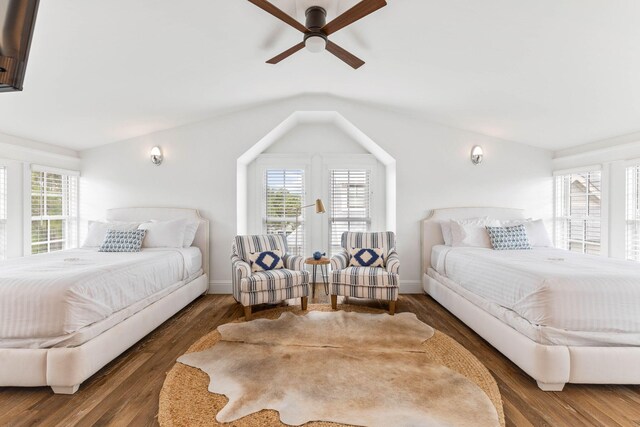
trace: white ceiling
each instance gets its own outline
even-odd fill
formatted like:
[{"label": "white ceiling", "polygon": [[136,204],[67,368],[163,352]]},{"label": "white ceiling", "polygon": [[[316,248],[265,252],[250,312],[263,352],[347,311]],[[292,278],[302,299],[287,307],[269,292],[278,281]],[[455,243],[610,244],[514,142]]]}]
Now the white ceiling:
[{"label": "white ceiling", "polygon": [[[316,55],[302,51],[274,67],[263,62],[302,40],[299,33],[245,0],[108,0],[57,0],[41,2],[23,93],[0,93],[0,131],[79,150],[195,121],[230,110],[305,93],[324,93],[411,111],[426,119],[494,136],[556,150],[640,130],[640,0],[388,0],[388,6],[330,37],[368,63],[356,72],[326,52]],[[275,4],[302,20],[305,7],[313,2],[327,6],[330,17],[354,4],[357,0],[272,0]]]}]

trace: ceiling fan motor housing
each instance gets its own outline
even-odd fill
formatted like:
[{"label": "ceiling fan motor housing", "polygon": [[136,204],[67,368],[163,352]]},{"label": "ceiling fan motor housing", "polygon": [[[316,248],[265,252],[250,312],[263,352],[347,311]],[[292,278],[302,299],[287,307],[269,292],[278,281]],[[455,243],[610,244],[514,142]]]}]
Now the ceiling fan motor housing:
[{"label": "ceiling fan motor housing", "polygon": [[312,6],[307,9],[305,13],[306,19],[306,26],[309,31],[304,36],[304,40],[310,37],[322,37],[326,42],[327,36],[321,29],[325,26],[326,22],[326,10],[319,6]]}]

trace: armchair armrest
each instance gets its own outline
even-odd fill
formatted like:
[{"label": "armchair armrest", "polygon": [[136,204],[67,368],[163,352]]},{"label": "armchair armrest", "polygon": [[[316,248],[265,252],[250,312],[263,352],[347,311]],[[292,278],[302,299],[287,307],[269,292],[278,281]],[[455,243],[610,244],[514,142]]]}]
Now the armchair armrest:
[{"label": "armchair armrest", "polygon": [[350,256],[346,250],[342,250],[341,252],[331,257],[330,264],[331,262],[331,268],[333,271],[345,269],[349,264]]},{"label": "armchair armrest", "polygon": [[246,262],[236,255],[231,255],[232,266],[234,277],[240,279],[251,276],[252,272],[250,264]]},{"label": "armchair armrest", "polygon": [[305,258],[302,256],[298,256],[287,254],[286,253],[283,257],[285,268],[291,270],[297,271],[301,271],[305,270],[304,265]]},{"label": "armchair armrest", "polygon": [[392,273],[399,274],[400,264],[400,260],[398,255],[394,248],[390,250],[387,256],[386,265],[386,271]]}]

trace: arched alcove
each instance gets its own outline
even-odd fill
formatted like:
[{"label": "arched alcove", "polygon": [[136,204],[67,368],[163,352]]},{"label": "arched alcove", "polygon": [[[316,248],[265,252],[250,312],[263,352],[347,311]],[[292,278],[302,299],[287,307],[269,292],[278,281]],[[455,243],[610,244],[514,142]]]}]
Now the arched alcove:
[{"label": "arched alcove", "polygon": [[335,126],[359,144],[364,150],[372,155],[384,166],[385,182],[385,220],[387,230],[395,231],[396,225],[396,160],[374,141],[352,123],[336,111],[296,111],[257,142],[237,159],[237,234],[246,234],[248,230],[248,171],[249,165],[271,146],[298,126],[309,124],[325,124]]}]

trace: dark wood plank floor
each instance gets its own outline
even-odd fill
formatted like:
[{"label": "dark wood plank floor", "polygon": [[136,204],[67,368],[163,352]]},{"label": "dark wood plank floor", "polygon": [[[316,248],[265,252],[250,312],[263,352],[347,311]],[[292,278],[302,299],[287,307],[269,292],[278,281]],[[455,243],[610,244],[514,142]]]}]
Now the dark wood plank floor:
[{"label": "dark wood plank floor", "polygon": [[[80,390],[73,396],[54,395],[49,388],[0,388],[0,425],[17,426],[123,425],[144,426],[157,425],[158,396],[167,371],[172,367],[176,360],[193,342],[219,325],[242,316],[242,311],[231,296],[208,296],[201,297],[81,385]],[[422,295],[403,295],[398,302],[398,310],[415,312],[421,320],[450,335],[472,352],[488,367],[495,377],[502,393],[507,424],[513,426],[640,426],[640,386],[601,386],[567,385],[564,391],[559,393],[539,391],[534,381],[428,296]],[[319,285],[317,297],[311,302],[326,303],[328,299]],[[352,303],[383,307],[379,302],[350,300]]]}]

